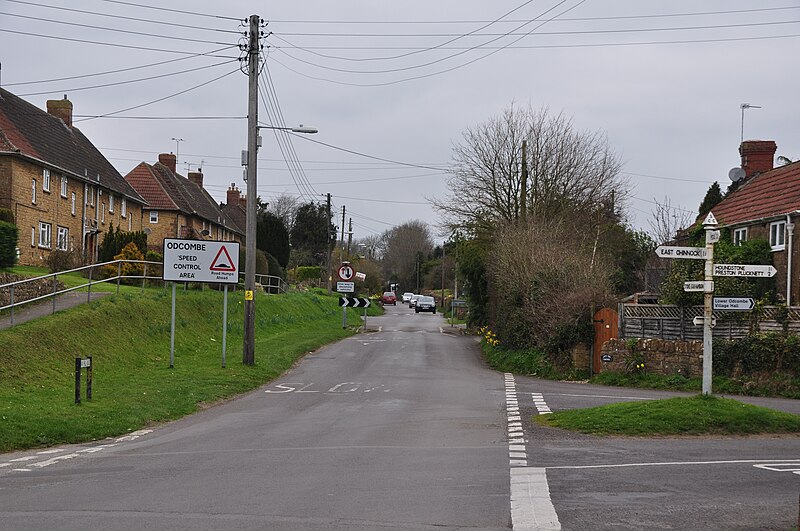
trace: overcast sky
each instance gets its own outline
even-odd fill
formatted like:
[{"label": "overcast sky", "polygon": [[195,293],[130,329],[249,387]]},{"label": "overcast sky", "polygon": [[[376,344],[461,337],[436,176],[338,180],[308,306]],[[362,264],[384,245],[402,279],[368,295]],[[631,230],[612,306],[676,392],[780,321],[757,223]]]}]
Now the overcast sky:
[{"label": "overcast sky", "polygon": [[745,110],[744,138],[776,141],[779,155],[800,159],[800,71],[795,63],[800,44],[800,1],[792,0],[635,1],[631,0],[505,1],[450,0],[393,2],[316,0],[273,2],[189,0],[144,3],[110,0],[0,0],[0,58],[3,87],[44,109],[46,100],[67,96],[73,103],[76,124],[124,176],[140,161],[155,162],[159,153],[178,152],[180,174],[202,165],[208,191],[222,202],[230,182],[245,190],[240,153],[246,148],[247,78],[238,68],[240,22],[255,13],[267,21],[260,122],[282,123],[267,113],[268,103],[277,104],[285,124],[315,126],[319,134],[294,136],[284,150],[295,161],[290,172],[273,132],[263,129],[258,172],[259,195],[266,201],[283,193],[320,201],[330,192],[337,212],[345,205],[357,239],[416,218],[434,225],[439,218],[427,199],[447,193],[445,169],[464,130],[501,113],[509,104],[546,108],[572,117],[576,128],[604,132],[612,149],[620,155],[634,195],[625,211],[633,227],[647,229],[655,199],[695,212],[711,182],[727,187],[729,169],[739,164],[742,102],[762,107]]}]

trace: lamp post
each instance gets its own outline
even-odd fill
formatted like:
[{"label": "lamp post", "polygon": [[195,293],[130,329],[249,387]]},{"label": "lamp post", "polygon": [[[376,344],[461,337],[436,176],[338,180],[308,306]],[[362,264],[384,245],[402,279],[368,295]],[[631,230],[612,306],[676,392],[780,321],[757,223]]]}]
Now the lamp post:
[{"label": "lamp post", "polygon": [[[265,125],[257,125],[257,118],[249,126],[249,131],[247,159],[247,179],[245,270],[244,332],[243,347],[243,365],[254,365],[255,323],[255,288],[257,204],[257,150],[259,145],[258,136],[258,129],[271,129],[310,134],[317,133],[317,129],[301,125],[297,127],[288,127]],[[250,109],[249,116],[256,116],[257,109]]]}]

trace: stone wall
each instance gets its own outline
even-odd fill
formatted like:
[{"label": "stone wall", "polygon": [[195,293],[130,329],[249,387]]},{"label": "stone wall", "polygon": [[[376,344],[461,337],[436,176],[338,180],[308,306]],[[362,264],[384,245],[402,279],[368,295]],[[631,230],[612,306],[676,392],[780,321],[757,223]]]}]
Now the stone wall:
[{"label": "stone wall", "polygon": [[[43,295],[52,294],[54,290],[59,291],[65,288],[64,284],[59,281],[56,282],[55,289],[52,279],[44,279],[35,281],[23,283],[14,287],[14,302],[17,303],[27,300],[33,299]],[[22,280],[26,278],[10,273],[0,273],[0,286]],[[0,288],[0,306],[5,306],[11,303],[11,289],[8,287],[4,288]]]},{"label": "stone wall", "polygon": [[680,374],[686,376],[702,376],[703,342],[654,339],[612,339],[602,344],[600,370],[605,371],[626,372],[625,361],[632,351],[628,342],[636,342],[633,351],[643,354],[646,372],[667,375]]}]

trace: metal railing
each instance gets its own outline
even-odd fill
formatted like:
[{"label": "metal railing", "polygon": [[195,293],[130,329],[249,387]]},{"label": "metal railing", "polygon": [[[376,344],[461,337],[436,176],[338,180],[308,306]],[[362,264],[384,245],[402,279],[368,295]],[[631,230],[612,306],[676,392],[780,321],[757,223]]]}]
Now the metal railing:
[{"label": "metal railing", "polygon": [[[15,309],[25,305],[43,301],[52,297],[52,314],[57,311],[56,304],[57,296],[86,288],[87,292],[87,302],[91,302],[92,287],[99,284],[116,282],[116,293],[119,295],[121,280],[126,279],[141,280],[141,288],[143,292],[148,280],[164,282],[162,273],[163,263],[143,260],[115,260],[107,262],[98,263],[27,279],[20,280],[0,285],[0,312],[10,310],[10,324],[14,326],[15,314]],[[266,293],[277,294],[287,293],[289,286],[282,278],[269,275],[256,275],[256,282],[261,285]],[[44,282],[52,282],[52,289],[43,294],[17,301],[19,292],[27,285]],[[58,277],[73,273],[81,273],[88,281],[79,285],[59,289]],[[140,265],[142,274],[131,274],[125,271],[125,264]],[[98,278],[97,269],[106,268],[104,274],[116,267],[116,274],[102,278]],[[243,286],[243,274],[239,286]]]}]

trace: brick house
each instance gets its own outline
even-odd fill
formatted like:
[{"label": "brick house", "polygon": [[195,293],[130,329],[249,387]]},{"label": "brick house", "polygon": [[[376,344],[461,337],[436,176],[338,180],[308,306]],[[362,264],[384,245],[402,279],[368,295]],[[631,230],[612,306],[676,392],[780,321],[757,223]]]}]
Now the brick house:
[{"label": "brick house", "polygon": [[125,180],[149,203],[143,211],[143,227],[148,236],[148,247],[161,253],[164,238],[204,239],[210,240],[243,242],[244,238],[244,229],[226,215],[212,197],[203,187],[203,171],[189,172],[186,178],[176,173],[176,155],[170,154],[159,154],[157,163],[151,165],[145,162],[139,164],[125,176]]},{"label": "brick house", "polygon": [[247,200],[246,196],[242,196],[240,190],[236,187],[235,183],[231,183],[230,187],[226,192],[226,203],[219,206],[226,217],[244,231],[246,230],[246,214]]},{"label": "brick house", "polygon": [[774,141],[747,140],[739,148],[744,174],[737,189],[728,194],[726,198],[711,210],[721,226],[730,228],[733,244],[748,240],[761,239],[769,241],[773,254],[773,265],[779,271],[776,275],[776,287],[779,295],[783,296],[788,305],[797,304],[800,299],[800,283],[797,277],[799,254],[793,236],[796,220],[800,219],[800,162],[795,162],[774,169],[773,163],[777,147]]},{"label": "brick house", "polygon": [[68,99],[48,100],[46,112],[5,90],[0,88],[0,208],[10,209],[14,214],[19,231],[18,252],[20,265],[41,265],[54,250],[74,251],[84,263],[96,262],[99,242],[111,223],[128,231],[142,230],[142,211],[145,201],[72,122],[73,105]]}]

